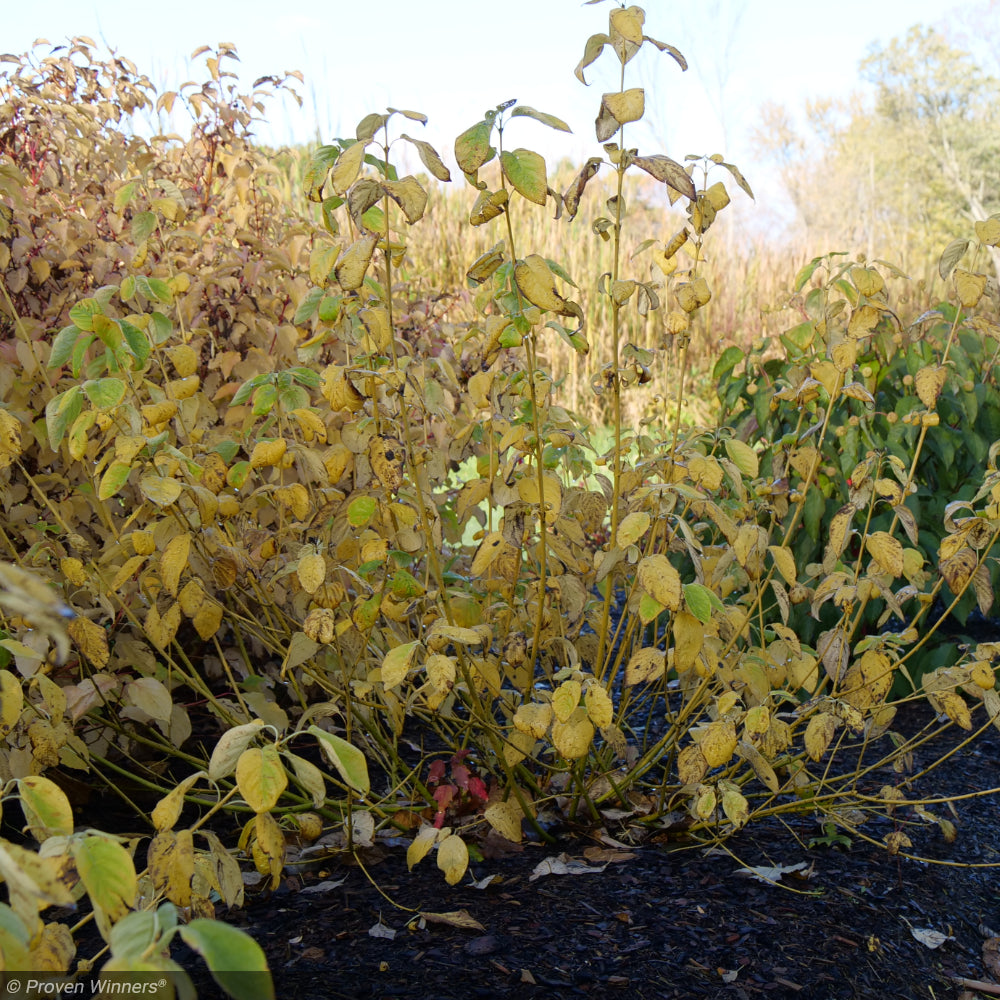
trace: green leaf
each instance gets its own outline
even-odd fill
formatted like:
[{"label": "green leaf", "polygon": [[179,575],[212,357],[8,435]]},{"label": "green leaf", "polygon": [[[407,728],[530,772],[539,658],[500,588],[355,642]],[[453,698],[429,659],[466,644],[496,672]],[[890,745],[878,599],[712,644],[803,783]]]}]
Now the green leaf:
[{"label": "green leaf", "polygon": [[153,312],[149,318],[149,332],[154,345],[159,346],[166,342],[172,334],[172,325],[170,321],[166,316],[159,312]]},{"label": "green leaf", "polygon": [[50,779],[43,776],[29,776],[18,780],[18,788],[22,806],[30,833],[40,844],[52,836],[61,835],[68,836],[73,833],[73,815],[71,806],[65,792]]},{"label": "green leaf", "polygon": [[451,178],[450,172],[443,162],[433,146],[426,142],[412,137],[404,133],[399,137],[415,146],[422,162],[432,176],[443,182],[448,182]]},{"label": "green leaf", "polygon": [[98,497],[101,501],[105,501],[116,495],[126,482],[131,471],[131,463],[117,461],[111,463],[101,479],[98,490]]},{"label": "green leaf", "polygon": [[70,318],[76,325],[79,329],[92,332],[93,330],[93,317],[96,315],[101,315],[101,307],[94,298],[88,298],[74,305],[70,310]]},{"label": "green leaf", "polygon": [[546,125],[551,128],[569,133],[573,132],[568,125],[562,120],[553,115],[538,111],[530,106],[522,105],[514,108],[511,113],[511,117],[524,116],[529,117]]},{"label": "green leaf", "polygon": [[258,387],[263,385],[273,378],[273,374],[266,372],[253,377],[242,385],[233,396],[231,401],[231,405],[239,405],[247,401]]},{"label": "green leaf", "polygon": [[365,496],[355,498],[349,505],[347,512],[348,520],[352,527],[359,528],[366,526],[374,516],[377,510],[377,503],[374,498]]},{"label": "green leaf", "polygon": [[131,912],[112,927],[109,937],[109,943],[113,957],[119,958],[139,960],[147,950],[157,940],[158,924],[157,915],[148,910]]},{"label": "green leaf", "polygon": [[289,373],[296,382],[302,385],[314,388],[318,388],[322,380],[320,373],[310,368],[302,366],[298,366],[289,370]]},{"label": "green leaf", "polygon": [[595,61],[602,53],[604,46],[611,43],[610,37],[606,34],[596,34],[587,39],[584,54],[574,71],[577,78],[585,85],[587,84],[583,73],[584,69]]},{"label": "green leaf", "polygon": [[83,389],[88,399],[98,410],[111,410],[120,404],[125,395],[126,387],[123,380],[112,377],[107,377],[95,380],[89,380],[83,384]]},{"label": "green leaf", "polygon": [[57,368],[62,366],[70,360],[74,346],[82,331],[77,325],[73,324],[62,329],[53,340],[52,347],[48,363],[48,368]]},{"label": "green leaf", "polygon": [[799,272],[795,279],[794,288],[795,292],[800,292],[810,279],[815,271],[822,261],[822,258],[814,258],[811,262],[803,267]]},{"label": "green leaf", "polygon": [[370,790],[370,782],[365,756],[357,747],[343,739],[327,732],[314,725],[310,725],[307,731],[318,738],[321,748],[347,784],[362,794],[367,795]]},{"label": "green leaf", "polygon": [[955,239],[944,250],[939,260],[938,270],[942,280],[947,280],[969,247],[971,240],[967,239]]},{"label": "green leaf", "polygon": [[724,605],[717,595],[710,589],[700,584],[690,583],[683,586],[685,602],[689,611],[705,625],[710,621],[713,609],[720,611],[724,611]]},{"label": "green leaf", "polygon": [[495,151],[490,145],[490,137],[492,129],[492,124],[488,119],[475,124],[456,138],[454,149],[456,160],[465,174],[474,175],[483,164],[487,162],[495,155]]},{"label": "green leaf", "polygon": [[293,316],[293,324],[298,325],[302,324],[309,320],[316,312],[320,301],[324,295],[324,289],[319,287],[313,287],[309,291],[303,298],[299,304]]},{"label": "green leaf", "polygon": [[729,375],[733,370],[745,357],[743,350],[734,346],[729,346],[721,355],[716,362],[713,371],[713,378],[717,380]]},{"label": "green leaf", "polygon": [[548,190],[545,159],[534,151],[519,148],[513,151],[502,151],[501,162],[504,173],[514,188],[526,199],[540,205],[545,205]]},{"label": "green leaf", "polygon": [[727,439],[725,443],[727,454],[743,475],[753,479],[758,475],[759,463],[757,454],[749,445],[738,439]]},{"label": "green leaf", "polygon": [[170,304],[173,300],[173,294],[167,282],[161,279],[155,278],[149,278],[147,281],[148,287],[153,297],[165,304]]},{"label": "green leaf", "polygon": [[257,389],[254,394],[252,411],[253,415],[258,416],[266,415],[272,410],[274,405],[277,401],[278,395],[277,387],[273,384],[264,384]]},{"label": "green leaf", "polygon": [[137,181],[133,180],[123,185],[115,194],[113,203],[115,211],[119,213],[131,202],[135,194],[137,187]]},{"label": "green leaf", "polygon": [[274,1000],[275,995],[273,982],[263,950],[248,934],[219,920],[197,918],[179,927],[179,934],[186,944],[203,957],[215,980],[224,991],[238,1000]]},{"label": "green leaf", "polygon": [[45,410],[46,427],[50,448],[56,450],[64,437],[68,426],[74,422],[82,409],[82,391],[80,386],[73,386],[69,390],[54,397],[47,404]]},{"label": "green leaf", "polygon": [[94,906],[104,912],[112,923],[124,917],[134,905],[138,887],[136,874],[131,855],[121,844],[103,836],[88,836],[72,842],[72,851],[78,872]]},{"label": "green leaf", "polygon": [[144,211],[136,213],[132,220],[131,227],[131,237],[136,246],[141,246],[149,236],[156,229],[157,223],[157,216],[151,211]]},{"label": "green leaf", "polygon": [[135,359],[137,369],[144,367],[150,355],[152,349],[145,332],[127,321],[119,320],[125,343]]}]

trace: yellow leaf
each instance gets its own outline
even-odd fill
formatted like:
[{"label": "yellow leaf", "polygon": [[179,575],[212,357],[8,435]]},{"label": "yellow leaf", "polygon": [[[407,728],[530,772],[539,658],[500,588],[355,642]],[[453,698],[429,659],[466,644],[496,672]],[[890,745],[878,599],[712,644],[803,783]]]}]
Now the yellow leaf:
[{"label": "yellow leaf", "polygon": [[655,554],[643,558],[638,565],[637,575],[638,581],[643,590],[658,603],[666,608],[675,611],[680,608],[682,591],[680,576],[667,557],[662,554]]},{"label": "yellow leaf", "polygon": [[178,602],[185,616],[192,619],[205,602],[206,597],[203,585],[199,579],[192,579],[187,582],[178,595]]},{"label": "yellow leaf", "polygon": [[[976,554],[970,547],[964,546],[953,555],[939,560],[939,569],[952,591],[956,595],[964,589],[975,574],[978,561]],[[946,539],[941,542],[943,549]]]},{"label": "yellow leaf", "polygon": [[981,299],[986,287],[987,281],[986,274],[974,273],[961,269],[957,269],[954,274],[956,290],[963,306],[967,308],[975,307]]},{"label": "yellow leaf", "polygon": [[[364,398],[348,377],[346,372],[341,366],[329,365],[322,371],[321,391],[324,397],[329,401],[331,409],[335,411],[345,410],[349,412],[357,412],[364,407]],[[335,445],[333,450],[342,449],[350,455],[345,445]]]},{"label": "yellow leaf", "polygon": [[408,846],[406,856],[408,870],[410,870],[425,857],[437,840],[440,831],[433,826],[425,825],[420,830]]},{"label": "yellow leaf", "polygon": [[665,672],[665,653],[661,650],[650,648],[642,648],[632,655],[626,668],[625,681],[626,685],[637,685],[657,680],[663,677]]},{"label": "yellow leaf", "polygon": [[728,456],[744,476],[751,478],[756,478],[759,470],[759,462],[755,450],[740,439],[726,439],[725,445]]},{"label": "yellow leaf", "polygon": [[845,547],[849,534],[849,528],[856,509],[851,503],[841,507],[831,518],[828,530],[828,543],[823,560],[823,568],[825,572],[832,573]]},{"label": "yellow leaf", "polygon": [[[44,925],[40,935],[31,942],[30,960],[20,965],[8,964],[8,968],[31,969],[35,971],[64,973],[69,971],[70,965],[76,953],[76,946],[68,924],[51,922]],[[32,263],[39,259],[35,258]]]},{"label": "yellow leaf", "polygon": [[201,778],[206,776],[206,772],[198,771],[184,779],[156,804],[151,815],[154,827],[158,831],[170,830],[180,817],[184,804],[184,797],[193,785]]},{"label": "yellow leaf", "polygon": [[167,592],[172,596],[177,596],[180,575],[187,565],[190,551],[191,536],[187,533],[175,537],[168,543],[160,559],[160,577]]},{"label": "yellow leaf", "polygon": [[841,699],[861,712],[881,703],[891,688],[893,677],[893,666],[887,655],[881,652],[869,649],[864,652],[859,660],[852,664],[844,676],[841,685]]},{"label": "yellow leaf", "polygon": [[0,739],[4,739],[19,720],[24,703],[24,697],[20,679],[8,670],[0,670]]},{"label": "yellow leaf", "polygon": [[866,547],[868,551],[882,570],[895,577],[902,575],[904,566],[904,554],[902,544],[887,532],[877,531],[869,534],[866,539]]},{"label": "yellow leaf", "polygon": [[553,712],[551,705],[543,703],[530,703],[521,705],[514,714],[513,722],[517,730],[536,739],[542,738],[545,734],[552,719]]},{"label": "yellow leaf", "polygon": [[554,692],[552,698],[552,706],[556,719],[560,722],[566,722],[577,708],[579,704],[582,688],[580,681],[576,680],[569,680],[562,683]]},{"label": "yellow leaf", "polygon": [[252,851],[256,869],[262,874],[270,876],[269,887],[273,890],[280,883],[280,874],[284,864],[285,850],[286,845],[283,833],[277,822],[269,812],[260,812],[256,817],[254,823],[255,840]]},{"label": "yellow leaf", "polygon": [[173,701],[170,693],[162,682],[152,677],[141,677],[127,683],[125,690],[127,701],[153,719],[165,722],[169,722],[173,708]]},{"label": "yellow leaf", "polygon": [[326,577],[326,561],[322,555],[315,553],[311,553],[300,558],[297,571],[297,577],[303,589],[309,594],[314,594],[323,583]]},{"label": "yellow leaf", "polygon": [[725,719],[720,719],[711,723],[702,734],[698,744],[710,768],[719,767],[729,762],[737,746],[737,740],[735,726],[732,721]]},{"label": "yellow leaf", "polygon": [[[152,554],[156,548],[155,539],[153,533],[147,530],[134,530],[129,537],[136,555],[145,556]],[[112,589],[116,589],[125,580],[122,580]],[[141,565],[141,560],[135,564],[136,566]],[[125,578],[132,574],[128,573]]]},{"label": "yellow leaf", "polygon": [[418,639],[410,642],[396,646],[385,655],[381,667],[380,677],[386,689],[392,688],[402,683],[405,679],[411,666],[415,653],[421,644]]},{"label": "yellow leaf", "polygon": [[468,850],[463,840],[455,834],[451,834],[439,844],[437,855],[437,866],[444,873],[446,882],[450,885],[455,885],[460,882],[467,869],[469,859]]},{"label": "yellow leaf", "polygon": [[343,253],[336,266],[336,275],[339,282],[344,291],[352,291],[361,287],[377,242],[377,237],[373,234],[367,233],[362,236]]},{"label": "yellow leaf", "polygon": [[708,764],[698,744],[692,744],[683,748],[678,755],[677,762],[678,777],[682,785],[694,785],[699,783],[707,772]]},{"label": "yellow leaf", "polygon": [[595,732],[594,727],[583,708],[577,708],[565,723],[557,721],[553,723],[551,736],[553,744],[557,751],[568,759],[577,759],[586,755],[590,747]]},{"label": "yellow leaf", "polygon": [[674,667],[679,672],[684,672],[695,666],[703,645],[705,633],[705,626],[693,615],[686,611],[676,613],[672,627],[674,639]]},{"label": "yellow leaf", "polygon": [[937,399],[943,387],[948,370],[942,366],[926,366],[918,370],[914,377],[914,382],[918,396],[925,407],[932,411],[935,407]]},{"label": "yellow leaf", "polygon": [[335,193],[344,195],[357,178],[363,162],[366,144],[359,141],[348,147],[340,153],[330,175],[330,181]]},{"label": "yellow leaf", "polygon": [[790,549],[786,546],[770,545],[768,550],[771,554],[774,563],[785,582],[792,586],[796,585],[797,571],[794,557]]},{"label": "yellow leaf", "polygon": [[740,741],[738,746],[740,755],[750,764],[759,780],[773,793],[777,793],[780,786],[778,778],[773,768],[761,752],[753,745],[745,741]]},{"label": "yellow leaf", "polygon": [[287,775],[276,747],[272,744],[266,744],[262,747],[248,748],[241,753],[236,763],[236,780],[241,794],[249,806],[257,813],[267,812],[275,806],[287,785]]},{"label": "yellow leaf", "polygon": [[220,738],[211,756],[208,773],[211,780],[218,781],[232,773],[240,756],[252,739],[256,737],[265,724],[262,720],[258,719],[250,723],[240,725],[226,731]]},{"label": "yellow leaf", "polygon": [[1000,219],[994,217],[983,221],[978,221],[974,223],[974,227],[977,238],[983,244],[989,246],[995,246],[1000,245]]},{"label": "yellow leaf", "polygon": [[496,531],[487,535],[480,544],[472,561],[470,572],[473,577],[481,577],[497,559],[501,554],[512,547],[507,544],[501,531]]},{"label": "yellow leaf", "polygon": [[749,813],[747,800],[740,792],[738,786],[730,781],[724,781],[719,783],[722,791],[722,808],[726,816],[736,829],[741,828],[749,820]]},{"label": "yellow leaf", "polygon": [[871,268],[857,267],[852,267],[850,273],[855,285],[860,293],[866,297],[872,297],[882,291],[884,287],[884,280],[879,272]]},{"label": "yellow leaf", "polygon": [[587,686],[585,697],[585,705],[588,716],[596,727],[604,729],[612,724],[614,712],[613,701],[605,688],[595,681],[591,681]]},{"label": "yellow leaf", "polygon": [[717,806],[717,796],[715,788],[711,786],[700,786],[694,807],[696,815],[703,820],[707,820],[715,813]]},{"label": "yellow leaf", "polygon": [[291,511],[296,519],[303,521],[307,518],[311,508],[309,494],[305,486],[300,483],[294,483],[287,486],[278,488],[273,494],[276,501],[283,507]]},{"label": "yellow leaf", "polygon": [[200,637],[204,640],[211,638],[218,630],[222,622],[223,610],[220,605],[206,601],[197,611],[193,617],[192,622]]},{"label": "yellow leaf", "polygon": [[152,474],[147,474],[140,479],[139,487],[141,492],[150,502],[162,507],[167,507],[173,504],[179,497],[182,491],[181,483],[170,477],[163,477]]},{"label": "yellow leaf", "polygon": [[827,750],[834,736],[837,725],[837,718],[831,713],[822,712],[813,716],[808,723],[804,738],[804,742],[806,750],[812,760],[819,761]]},{"label": "yellow leaf", "polygon": [[616,539],[617,547],[623,549],[634,543],[645,534],[651,523],[651,516],[647,513],[643,511],[628,514],[619,524]]},{"label": "yellow leaf", "polygon": [[199,362],[198,354],[191,345],[181,344],[168,349],[167,354],[178,376],[183,378],[194,374],[197,370]]},{"label": "yellow leaf", "polygon": [[306,408],[296,408],[291,411],[291,415],[295,418],[303,432],[303,436],[307,442],[311,442],[315,439],[322,443],[327,441],[327,429],[321,418],[313,410]]},{"label": "yellow leaf", "polygon": [[279,465],[287,449],[287,442],[282,438],[271,441],[260,441],[256,443],[251,454],[250,461],[251,468],[259,468]]},{"label": "yellow leaf", "polygon": [[103,669],[108,663],[110,656],[106,631],[90,620],[81,615],[73,618],[67,625],[67,630],[80,651],[91,663],[99,669]]},{"label": "yellow leaf", "polygon": [[523,837],[522,824],[523,814],[516,798],[512,797],[505,801],[498,801],[488,805],[484,811],[484,817],[497,832],[506,839],[515,843],[520,843]]},{"label": "yellow leaf", "polygon": [[937,692],[933,697],[939,702],[941,707],[947,716],[964,730],[968,731],[972,729],[971,715],[968,706],[960,695],[953,691]]},{"label": "yellow leaf", "polygon": [[602,95],[601,105],[596,124],[596,135],[599,142],[604,143],[614,135],[623,124],[641,119],[644,112],[644,91],[640,88],[632,88],[622,92],[606,93]]}]

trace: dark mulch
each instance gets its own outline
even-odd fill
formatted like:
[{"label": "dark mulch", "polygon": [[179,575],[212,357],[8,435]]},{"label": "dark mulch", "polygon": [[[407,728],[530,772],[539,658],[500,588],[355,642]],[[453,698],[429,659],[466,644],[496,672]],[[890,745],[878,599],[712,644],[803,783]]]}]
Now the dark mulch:
[{"label": "dark mulch", "polygon": [[[279,996],[433,1000],[518,997],[739,998],[959,998],[965,988],[955,979],[992,980],[983,958],[983,943],[1000,930],[1000,871],[961,864],[1000,862],[1000,798],[995,795],[956,802],[957,841],[947,844],[935,824],[907,828],[915,853],[956,864],[945,866],[898,858],[856,839],[848,849],[804,845],[821,831],[810,817],[797,818],[792,830],[772,820],[741,833],[727,843],[734,856],[649,843],[597,873],[529,878],[537,863],[562,851],[580,861],[595,842],[577,838],[554,849],[530,844],[517,854],[472,865],[474,877],[501,876],[486,888],[446,885],[431,856],[407,874],[403,847],[369,856],[365,863],[372,882],[360,868],[334,865],[294,875],[271,898],[255,900],[226,919],[248,930],[266,950]],[[974,747],[962,751],[918,785],[924,795],[960,795],[1000,784],[1000,734],[991,729]],[[433,911],[466,910],[484,929],[469,930],[423,921],[393,906],[384,896],[405,907]],[[784,876],[781,888],[737,873],[741,865],[790,865],[805,861],[811,877]],[[912,932],[938,931],[948,939],[933,950]],[[344,883],[323,892],[303,891],[328,879]],[[214,995],[210,979],[196,975],[202,996]],[[875,825],[865,830],[878,840],[893,827]],[[396,933],[392,939],[370,933],[378,924]],[[198,961],[177,955],[189,969]]]}]

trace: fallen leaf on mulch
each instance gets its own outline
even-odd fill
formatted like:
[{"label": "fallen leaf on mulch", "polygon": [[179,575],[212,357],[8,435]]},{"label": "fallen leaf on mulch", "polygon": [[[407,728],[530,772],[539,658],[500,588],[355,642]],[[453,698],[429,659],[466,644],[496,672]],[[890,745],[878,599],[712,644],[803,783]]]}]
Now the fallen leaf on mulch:
[{"label": "fallen leaf on mulch", "polygon": [[944,942],[952,939],[952,937],[941,932],[930,929],[925,929],[911,928],[912,935],[915,939],[929,948],[935,949],[941,946]]},{"label": "fallen leaf on mulch", "polygon": [[308,894],[325,893],[344,884],[347,878],[346,876],[338,880],[325,880],[303,888],[299,891],[304,894]]},{"label": "fallen leaf on mulch", "polygon": [[1000,978],[1000,937],[993,936],[984,941],[982,948],[983,961],[986,968],[994,977]]},{"label": "fallen leaf on mulch", "polygon": [[397,933],[395,930],[385,925],[380,921],[368,929],[368,935],[374,938],[383,938],[389,940],[393,940]]},{"label": "fallen leaf on mulch", "polygon": [[635,853],[628,850],[590,847],[584,850],[584,856],[587,861],[592,864],[603,862],[608,863],[620,863],[635,859]]},{"label": "fallen leaf on mulch", "polygon": [[548,875],[578,875],[600,873],[606,868],[606,864],[598,866],[591,866],[579,861],[572,859],[567,854],[560,854],[559,856],[546,858],[534,867],[528,881],[534,881],[539,878]]},{"label": "fallen leaf on mulch", "polygon": [[466,930],[485,931],[484,926],[472,917],[465,908],[457,911],[437,912],[420,911],[420,915],[425,922],[443,924]]},{"label": "fallen leaf on mulch", "polygon": [[798,877],[811,878],[812,870],[804,871],[807,867],[807,862],[800,862],[793,865],[759,866],[752,866],[739,868],[736,873],[748,875],[758,881],[769,883],[779,882],[784,875],[799,872],[803,873]]}]

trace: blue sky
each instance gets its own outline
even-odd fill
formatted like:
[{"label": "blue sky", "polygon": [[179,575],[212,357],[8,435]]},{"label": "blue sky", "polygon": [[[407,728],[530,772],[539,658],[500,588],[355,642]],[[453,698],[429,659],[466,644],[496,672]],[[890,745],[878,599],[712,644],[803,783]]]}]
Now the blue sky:
[{"label": "blue sky", "polygon": [[[270,142],[308,141],[352,134],[359,118],[390,105],[427,113],[429,125],[413,133],[433,143],[449,163],[454,136],[499,102],[513,98],[566,119],[575,135],[562,137],[529,120],[520,120],[511,143],[536,148],[552,160],[563,154],[579,160],[599,152],[592,127],[604,83],[611,89],[613,56],[609,52],[588,70],[588,88],[572,76],[588,35],[606,30],[609,5],[582,6],[577,0],[506,0],[493,4],[470,0],[329,0],[308,5],[256,0],[177,0],[142,8],[115,0],[49,0],[39,5],[7,0],[0,49],[21,54],[40,36],[55,44],[73,35],[88,35],[130,57],[163,90],[189,79],[204,79],[201,68],[187,59],[196,46],[223,41],[237,45],[244,80],[297,68],[306,75],[301,112],[289,103],[271,103],[263,136]],[[668,56],[634,60],[630,85],[648,87],[647,106],[657,108],[658,134],[631,138],[646,152],[665,152],[679,160],[686,153],[722,153],[742,167],[752,182],[762,169],[754,160],[749,138],[762,101],[778,101],[799,108],[807,97],[846,95],[857,85],[857,65],[872,44],[903,34],[914,23],[944,25],[954,5],[944,0],[840,0],[835,4],[807,4],[797,0],[646,0],[646,33],[680,48],[692,66],[683,74]]]}]

